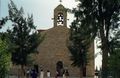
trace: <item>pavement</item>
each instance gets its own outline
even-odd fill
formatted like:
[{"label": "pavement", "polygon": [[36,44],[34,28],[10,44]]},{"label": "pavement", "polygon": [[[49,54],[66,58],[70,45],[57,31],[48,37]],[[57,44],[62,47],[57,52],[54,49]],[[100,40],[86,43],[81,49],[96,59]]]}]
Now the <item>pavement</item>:
[{"label": "pavement", "polygon": [[[16,76],[8,76],[10,77],[5,77],[8,78],[19,78]],[[86,78],[96,78],[94,77],[83,77]],[[80,78],[78,77],[68,77],[71,78]],[[52,78],[56,78],[54,77],[49,77]],[[57,78],[61,78],[63,77],[59,77]],[[48,77],[43,77],[46,78]],[[25,76],[24,78],[26,78]],[[38,76],[38,78],[39,78],[39,77]]]}]

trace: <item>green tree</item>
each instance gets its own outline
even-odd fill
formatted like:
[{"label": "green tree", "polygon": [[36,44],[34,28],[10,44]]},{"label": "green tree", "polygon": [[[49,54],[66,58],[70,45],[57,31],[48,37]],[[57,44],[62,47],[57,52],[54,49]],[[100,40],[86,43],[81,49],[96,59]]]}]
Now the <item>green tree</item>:
[{"label": "green tree", "polygon": [[75,27],[73,27],[73,22],[72,24],[71,28],[70,32],[71,30],[70,38],[70,42],[68,47],[70,51],[71,55],[71,57],[70,57],[73,62],[72,63],[73,66],[78,66],[76,67],[80,68],[80,78],[84,77],[83,76],[83,71],[84,69],[82,68],[85,68],[87,63],[87,52],[88,52],[85,45],[83,44],[84,40],[85,39],[79,36],[82,36],[78,33],[75,32],[79,32],[77,28]]},{"label": "green tree", "polygon": [[114,78],[119,78],[120,76],[119,71],[120,73],[120,66],[119,68],[120,64],[120,61],[119,63],[120,59],[120,48],[118,49],[116,49],[113,54],[111,54],[108,61],[109,65],[109,74]]},{"label": "green tree", "polygon": [[6,43],[8,43],[7,40],[2,38],[0,33],[0,78],[5,78],[6,76],[7,74],[8,76],[8,73],[10,65],[11,59],[11,55],[8,49],[9,49],[9,45],[8,47],[9,44]]},{"label": "green tree", "polygon": [[120,31],[119,29],[117,33],[115,33],[115,35],[111,41],[110,43],[111,45],[111,52],[110,52],[108,61],[109,65],[109,70],[110,72],[109,71],[110,75],[111,75],[115,78],[119,78],[120,76],[119,71],[120,73],[120,67],[119,69],[120,64],[119,60],[120,62]]},{"label": "green tree", "polygon": [[10,29],[7,30],[8,36],[9,39],[13,46],[11,46],[12,52],[12,60],[13,64],[21,65],[21,68],[24,73],[24,67],[27,63],[27,58],[29,54],[37,52],[37,48],[41,41],[42,41],[42,37],[40,35],[36,30],[36,26],[35,28],[33,21],[33,16],[31,15],[30,17],[28,14],[28,18],[24,18],[24,14],[23,9],[22,7],[19,11],[16,6],[13,2],[12,0],[11,1],[10,5],[9,3],[8,5],[9,9],[9,13],[8,20],[11,20],[13,24],[12,23],[13,29],[10,30]]},{"label": "green tree", "polygon": [[79,2],[78,6],[73,11],[76,19],[73,22],[70,29],[77,33],[73,34],[73,35],[82,34],[78,37],[83,37],[84,40],[82,41],[85,46],[88,46],[85,44],[90,44],[95,38],[97,36],[101,39],[101,43],[102,57],[103,58],[102,63],[102,78],[107,78],[108,72],[108,52],[109,54],[111,50],[110,49],[110,41],[112,37],[111,37],[114,32],[119,26],[119,22],[118,22],[120,19],[119,15],[120,13],[120,0],[78,0]]},{"label": "green tree", "polygon": [[7,15],[6,17],[1,19],[0,22],[0,29],[1,29],[3,25],[7,22],[8,18]]}]

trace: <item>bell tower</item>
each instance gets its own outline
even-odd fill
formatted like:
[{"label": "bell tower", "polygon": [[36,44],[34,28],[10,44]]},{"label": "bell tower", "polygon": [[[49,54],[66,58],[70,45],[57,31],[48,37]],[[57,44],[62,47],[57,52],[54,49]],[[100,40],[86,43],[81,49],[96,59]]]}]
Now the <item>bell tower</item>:
[{"label": "bell tower", "polygon": [[59,26],[66,26],[67,28],[67,9],[61,4],[59,4],[54,10],[54,27]]}]

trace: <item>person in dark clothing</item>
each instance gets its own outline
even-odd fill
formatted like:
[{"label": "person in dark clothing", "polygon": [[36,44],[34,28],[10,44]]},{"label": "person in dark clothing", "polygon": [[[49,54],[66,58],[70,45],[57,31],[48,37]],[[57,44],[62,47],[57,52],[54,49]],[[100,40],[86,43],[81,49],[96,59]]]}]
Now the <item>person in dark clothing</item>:
[{"label": "person in dark clothing", "polygon": [[33,78],[37,78],[37,73],[34,68],[31,72],[31,77]]}]

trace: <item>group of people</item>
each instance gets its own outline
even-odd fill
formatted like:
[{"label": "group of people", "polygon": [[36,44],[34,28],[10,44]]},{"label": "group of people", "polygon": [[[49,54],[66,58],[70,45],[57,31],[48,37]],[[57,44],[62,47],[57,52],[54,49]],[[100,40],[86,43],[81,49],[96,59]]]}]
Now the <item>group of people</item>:
[{"label": "group of people", "polygon": [[[36,77],[44,78],[44,72],[41,68],[40,74],[38,71],[34,69],[27,69],[26,74],[26,78],[38,78]],[[47,70],[47,78],[50,78],[50,72],[51,71]]]},{"label": "group of people", "polygon": [[[41,68],[40,74],[36,69],[32,68],[34,69],[27,69],[26,74],[26,78],[38,78],[36,77],[40,78],[44,78],[44,72]],[[58,77],[67,78],[69,77],[69,73],[68,70],[64,70],[62,74],[62,75],[61,77],[57,71],[55,78],[60,78]],[[48,77],[46,78],[50,78],[51,76],[51,74],[49,70],[47,70],[46,76]]]},{"label": "group of people", "polygon": [[26,74],[26,78],[37,78],[38,74],[38,72],[34,69],[27,69]]},{"label": "group of people", "polygon": [[69,73],[67,69],[66,69],[63,74],[63,78],[68,78],[69,77]]},{"label": "group of people", "polygon": [[67,78],[69,77],[69,73],[67,69],[64,69],[62,73],[61,73],[57,71],[56,73],[56,77],[54,78],[60,78],[58,77]]}]

